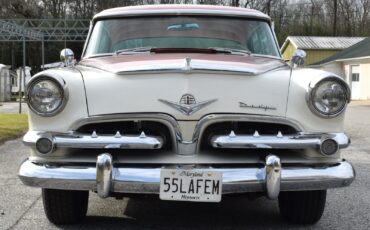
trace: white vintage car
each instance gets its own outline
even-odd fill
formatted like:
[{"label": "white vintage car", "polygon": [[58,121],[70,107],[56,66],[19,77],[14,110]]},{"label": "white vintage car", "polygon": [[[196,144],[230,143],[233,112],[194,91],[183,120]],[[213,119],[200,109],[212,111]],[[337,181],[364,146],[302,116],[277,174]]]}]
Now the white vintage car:
[{"label": "white vintage car", "polygon": [[354,167],[340,156],[340,150],[351,143],[343,131],[344,112],[350,100],[350,88],[341,78],[331,73],[310,69],[299,68],[304,59],[304,52],[295,52],[291,67],[282,59],[269,17],[259,11],[228,7],[176,5],[169,6],[152,6],[115,8],[101,12],[93,18],[81,61],[74,64],[72,50],[63,50],[61,56],[67,67],[45,71],[33,76],[27,87],[26,96],[29,108],[29,130],[24,137],[24,143],[31,148],[30,157],[20,166],[19,177],[25,185],[41,188],[46,215],[50,221],[56,224],[76,223],[86,216],[89,191],[95,192],[101,197],[118,197],[142,194],[156,194],[163,200],[202,202],[219,202],[230,193],[245,196],[259,195],[278,200],[281,214],[286,221],[302,224],[313,224],[321,218],[325,205],[327,189],[350,185],[355,177]]}]

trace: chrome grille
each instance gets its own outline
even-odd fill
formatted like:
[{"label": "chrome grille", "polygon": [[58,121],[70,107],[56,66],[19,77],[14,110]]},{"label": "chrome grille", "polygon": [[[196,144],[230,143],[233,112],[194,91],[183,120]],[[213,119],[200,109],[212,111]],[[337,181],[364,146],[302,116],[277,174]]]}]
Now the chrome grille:
[{"label": "chrome grille", "polygon": [[229,140],[237,140],[241,137],[250,137],[253,143],[253,138],[258,141],[258,137],[264,136],[268,136],[272,138],[281,139],[290,136],[294,136],[300,134],[297,130],[292,127],[288,125],[275,123],[253,122],[221,122],[210,125],[206,128],[202,136],[201,145],[201,149],[213,148],[214,147],[219,147],[215,141],[219,137],[226,137],[231,139]]},{"label": "chrome grille", "polygon": [[94,135],[105,136],[107,135],[112,136],[132,136],[139,137],[144,135],[149,136],[159,137],[163,140],[163,144],[162,149],[173,149],[170,132],[167,126],[161,123],[153,121],[139,121],[124,121],[104,122],[90,123],[82,126],[76,130],[76,133],[94,136]]}]

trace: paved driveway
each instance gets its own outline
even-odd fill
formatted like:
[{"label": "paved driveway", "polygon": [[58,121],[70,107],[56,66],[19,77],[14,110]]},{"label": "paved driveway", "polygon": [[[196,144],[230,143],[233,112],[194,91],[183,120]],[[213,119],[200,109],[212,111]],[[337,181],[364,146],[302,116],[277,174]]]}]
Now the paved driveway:
[{"label": "paved driveway", "polygon": [[[19,113],[19,102],[1,102],[0,105],[0,114],[3,113]],[[22,103],[21,112],[23,113],[27,113],[28,109],[26,104],[24,103]]]},{"label": "paved driveway", "polygon": [[[280,219],[276,202],[261,198],[253,201],[243,198],[228,198],[223,200],[221,204],[179,203],[158,201],[158,199],[148,198],[140,200],[132,199],[116,200],[112,198],[102,200],[91,192],[88,213],[88,218],[80,225],[64,227],[70,229],[105,229],[109,228],[124,229],[210,229],[283,228],[299,228],[299,226],[287,225]],[[344,157],[353,162],[357,172],[357,179],[349,188],[329,190],[326,208],[322,220],[310,228],[315,229],[369,229],[370,221],[370,106],[366,104],[358,104],[350,107],[346,119],[345,129],[352,139],[352,146],[344,151]],[[21,144],[21,140],[17,139],[6,143],[0,147],[0,229],[56,229],[57,227],[49,223],[44,215],[40,190],[23,186],[17,177],[18,164],[27,156],[27,149]]]}]

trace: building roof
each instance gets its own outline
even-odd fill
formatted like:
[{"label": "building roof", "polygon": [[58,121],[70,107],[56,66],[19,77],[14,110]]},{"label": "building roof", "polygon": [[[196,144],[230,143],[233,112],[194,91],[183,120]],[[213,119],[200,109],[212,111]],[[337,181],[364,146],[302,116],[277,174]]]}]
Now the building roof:
[{"label": "building roof", "polygon": [[12,66],[8,65],[5,65],[0,63],[0,69],[4,68],[8,69]]},{"label": "building roof", "polygon": [[370,37],[367,38],[357,43],[352,46],[341,51],[321,61],[314,64],[312,65],[321,65],[335,61],[350,59],[363,58],[370,58]]},{"label": "building roof", "polygon": [[333,37],[313,36],[288,36],[283,45],[282,46],[281,50],[284,51],[286,47],[287,47],[289,43],[292,43],[295,48],[298,49],[305,49],[303,50],[311,49],[334,50],[341,50],[349,47],[365,39],[365,37]]},{"label": "building roof", "polygon": [[245,17],[256,18],[265,20],[270,21],[270,17],[260,11],[238,7],[217,6],[205,5],[186,5],[172,4],[168,5],[164,4],[158,5],[147,5],[141,6],[119,7],[106,10],[103,11],[94,16],[94,20],[105,18],[119,17],[123,17],[149,15],[215,15],[220,16],[241,17]]}]

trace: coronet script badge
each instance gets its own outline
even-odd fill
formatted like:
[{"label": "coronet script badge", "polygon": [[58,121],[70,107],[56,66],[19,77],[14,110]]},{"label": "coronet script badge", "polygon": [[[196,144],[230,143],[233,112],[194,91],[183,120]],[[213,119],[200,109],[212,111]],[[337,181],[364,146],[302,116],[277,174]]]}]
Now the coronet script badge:
[{"label": "coronet script badge", "polygon": [[217,99],[213,99],[205,101],[199,102],[197,102],[194,96],[190,94],[183,94],[179,102],[174,102],[162,99],[157,99],[161,102],[175,109],[176,109],[182,113],[189,116],[208,105],[216,101],[217,101]]}]

